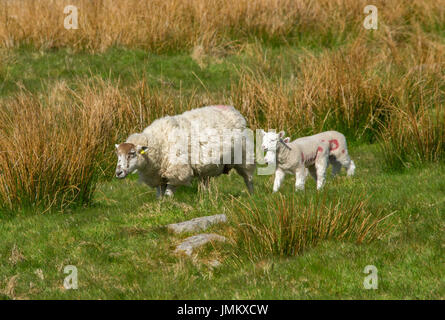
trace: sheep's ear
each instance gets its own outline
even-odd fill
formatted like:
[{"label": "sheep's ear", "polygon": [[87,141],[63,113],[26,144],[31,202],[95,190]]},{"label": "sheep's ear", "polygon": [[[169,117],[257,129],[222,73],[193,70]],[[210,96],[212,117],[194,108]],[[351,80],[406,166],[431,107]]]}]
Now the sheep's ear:
[{"label": "sheep's ear", "polygon": [[284,131],[280,131],[279,134],[279,138],[283,138],[285,136],[285,132]]},{"label": "sheep's ear", "polygon": [[116,150],[119,146],[119,144],[115,144],[115,145]]},{"label": "sheep's ear", "polygon": [[290,137],[287,137],[283,139],[283,142],[288,143],[290,142]]},{"label": "sheep's ear", "polygon": [[137,144],[136,149],[139,154],[145,154],[148,149],[148,147],[146,146],[142,146],[138,145]]}]

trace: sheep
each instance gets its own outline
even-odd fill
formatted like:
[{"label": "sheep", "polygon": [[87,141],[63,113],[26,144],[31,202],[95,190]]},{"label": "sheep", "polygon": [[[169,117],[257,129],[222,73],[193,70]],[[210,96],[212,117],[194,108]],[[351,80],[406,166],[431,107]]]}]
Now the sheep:
[{"label": "sheep", "polygon": [[[246,119],[232,106],[219,105],[199,108],[187,111],[179,115],[163,117],[154,121],[140,133],[131,134],[124,143],[115,145],[118,159],[115,175],[120,179],[137,170],[140,181],[157,190],[157,197],[172,196],[178,186],[191,184],[192,179],[196,177],[206,185],[210,177],[226,174],[233,168],[242,176],[249,192],[253,194],[253,175],[255,168],[254,160],[250,161],[247,156],[246,148],[251,142],[248,136],[244,142],[240,141],[243,136],[242,130],[246,130]],[[241,161],[232,161],[232,151],[242,152]],[[220,146],[221,138],[227,137],[227,132],[233,135],[229,141],[224,140],[225,145]],[[215,158],[210,158],[207,154],[211,154]],[[232,145],[232,138],[235,142]]]},{"label": "sheep", "polygon": [[317,184],[317,190],[321,189],[325,182],[325,177],[327,168],[330,162],[333,168],[331,176],[334,176],[340,171],[342,167],[346,168],[348,176],[353,176],[355,169],[355,165],[349,156],[345,136],[339,132],[335,131],[328,131],[310,136],[297,139],[291,142],[289,137],[284,138],[284,130],[278,133],[262,131],[262,149],[267,152],[264,158],[266,163],[276,164],[275,177],[273,188],[273,192],[278,192],[286,174],[295,174],[296,178],[295,186],[296,190],[304,190],[305,180],[307,174],[306,167]]}]

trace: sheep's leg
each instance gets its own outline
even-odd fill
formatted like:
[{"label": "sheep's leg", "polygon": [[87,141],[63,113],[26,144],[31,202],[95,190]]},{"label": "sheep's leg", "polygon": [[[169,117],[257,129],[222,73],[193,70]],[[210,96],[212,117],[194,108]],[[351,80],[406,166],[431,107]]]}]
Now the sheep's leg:
[{"label": "sheep's leg", "polygon": [[285,176],[285,172],[280,169],[277,169],[275,172],[275,178],[273,188],[273,192],[277,192],[279,189],[283,181]]},{"label": "sheep's leg", "polygon": [[317,177],[317,190],[319,190],[324,186],[326,174],[326,170],[328,165],[328,157],[324,156],[320,155],[322,156],[317,157],[315,164],[316,171]]},{"label": "sheep's leg", "polygon": [[305,180],[306,176],[305,167],[303,166],[301,166],[296,169],[296,176],[295,189],[298,190],[304,190],[305,184]]},{"label": "sheep's leg", "polygon": [[156,197],[159,199],[163,197],[165,193],[167,185],[165,184],[162,185],[157,187],[156,188]]},{"label": "sheep's leg", "polygon": [[205,177],[200,180],[200,186],[201,190],[206,190],[208,191],[209,189],[210,177]]},{"label": "sheep's leg", "polygon": [[176,186],[170,185],[172,184],[167,184],[165,192],[165,196],[173,197],[171,196],[173,196],[176,189]]},{"label": "sheep's leg", "polygon": [[236,170],[238,174],[242,176],[247,187],[249,194],[253,194],[254,190],[253,183],[253,175],[255,168],[255,166],[251,166],[245,167],[236,166],[235,169]]},{"label": "sheep's leg", "polygon": [[156,189],[156,196],[159,200],[162,196],[162,193],[161,186],[157,186]]}]

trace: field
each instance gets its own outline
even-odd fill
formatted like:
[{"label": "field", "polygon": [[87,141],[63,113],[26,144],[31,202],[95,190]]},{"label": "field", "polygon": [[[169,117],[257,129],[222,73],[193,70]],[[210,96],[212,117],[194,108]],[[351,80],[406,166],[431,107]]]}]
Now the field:
[{"label": "field", "polygon": [[[363,27],[365,1],[210,0],[126,1],[72,1],[79,6],[79,30],[66,30],[63,25],[65,1],[30,1],[0,3],[0,67],[0,296],[4,299],[444,299],[445,151],[445,1],[376,1],[379,17],[378,30],[368,30]],[[120,181],[113,179],[115,162],[114,145],[159,117],[210,104],[232,104],[242,112],[251,128],[284,130],[293,138],[326,130],[339,130],[347,136],[350,154],[358,169],[351,179],[343,173],[334,179],[328,177],[325,188],[317,193],[314,181],[308,179],[305,192],[294,192],[294,178],[288,176],[278,195],[271,193],[274,176],[255,176],[255,195],[249,196],[241,178],[234,173],[213,179],[207,192],[197,183],[179,189],[174,198],[156,199],[155,191],[137,182],[137,174]],[[230,223],[209,229],[231,240],[206,246],[189,257],[173,253],[176,245],[188,235],[172,235],[162,226],[200,216],[227,213]],[[66,265],[75,265],[78,271],[78,290],[66,290],[63,284]],[[374,265],[378,271],[378,290],[366,290],[363,285],[366,265]]]}]

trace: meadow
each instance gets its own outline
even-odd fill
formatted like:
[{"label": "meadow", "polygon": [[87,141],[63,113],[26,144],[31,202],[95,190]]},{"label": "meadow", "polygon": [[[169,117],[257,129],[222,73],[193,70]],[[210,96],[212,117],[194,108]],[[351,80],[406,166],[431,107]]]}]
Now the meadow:
[{"label": "meadow", "polygon": [[[375,1],[379,16],[377,31],[363,28],[365,1],[216,0],[120,1],[73,1],[79,8],[79,30],[65,30],[63,8],[69,2],[57,1],[11,1],[0,3],[0,144],[0,298],[9,299],[444,299],[445,153],[445,1]],[[239,109],[252,129],[280,129],[294,138],[326,130],[337,130],[345,133],[357,171],[352,179],[344,174],[327,180],[325,188],[317,193],[314,182],[308,179],[305,192],[296,193],[290,176],[278,194],[271,194],[273,176],[255,176],[255,195],[249,196],[241,178],[233,174],[212,179],[209,192],[197,184],[179,189],[174,198],[157,200],[154,191],[138,183],[136,175],[119,182],[113,178],[115,162],[114,145],[159,117],[210,104],[230,104]],[[188,235],[170,235],[163,225],[221,212],[228,215],[230,223],[209,229],[230,239],[228,243],[208,245],[188,257],[172,253],[176,245]],[[79,289],[67,291],[63,286],[65,265],[77,266],[79,274]],[[364,267],[376,265],[380,282],[377,290],[363,289]]]}]

